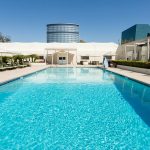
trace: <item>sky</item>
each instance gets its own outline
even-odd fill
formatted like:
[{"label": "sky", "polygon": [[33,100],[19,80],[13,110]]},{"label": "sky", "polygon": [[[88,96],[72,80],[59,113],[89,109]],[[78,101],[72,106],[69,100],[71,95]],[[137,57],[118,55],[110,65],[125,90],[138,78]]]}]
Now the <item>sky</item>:
[{"label": "sky", "polygon": [[88,42],[113,42],[118,43],[121,37],[121,32],[131,26],[135,24],[150,24],[150,0],[0,0],[0,32],[6,35],[10,36],[13,42],[46,42],[46,25],[52,23],[75,23],[80,25],[80,38]]}]

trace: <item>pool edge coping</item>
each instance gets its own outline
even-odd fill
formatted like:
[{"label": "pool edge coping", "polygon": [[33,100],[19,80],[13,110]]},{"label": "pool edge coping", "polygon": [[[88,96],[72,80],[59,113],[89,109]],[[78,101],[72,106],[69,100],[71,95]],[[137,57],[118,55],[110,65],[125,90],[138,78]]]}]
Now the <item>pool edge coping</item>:
[{"label": "pool edge coping", "polygon": [[97,66],[91,67],[87,66],[83,67],[78,66],[72,67],[73,66],[69,67],[58,67],[54,66],[56,67],[47,66],[47,67],[34,71],[33,72],[22,75],[15,78],[13,78],[11,79],[0,83],[0,87],[1,86],[14,81],[19,79],[25,77],[32,75],[32,74],[40,72],[49,68],[99,68],[103,70],[107,71],[120,76],[127,78],[134,81],[145,85],[149,87],[150,87],[150,84],[134,78],[132,77],[127,76],[119,73],[117,72],[115,72],[111,70],[108,69],[110,68],[106,69],[105,69],[101,66]]},{"label": "pool edge coping", "polygon": [[134,81],[145,85],[149,87],[150,87],[150,84],[140,80],[133,78],[135,77],[130,77],[119,73],[117,72],[111,71],[113,70],[107,70],[110,68],[106,69],[105,69],[101,67],[98,68],[100,68],[107,71],[120,76],[127,78]]}]

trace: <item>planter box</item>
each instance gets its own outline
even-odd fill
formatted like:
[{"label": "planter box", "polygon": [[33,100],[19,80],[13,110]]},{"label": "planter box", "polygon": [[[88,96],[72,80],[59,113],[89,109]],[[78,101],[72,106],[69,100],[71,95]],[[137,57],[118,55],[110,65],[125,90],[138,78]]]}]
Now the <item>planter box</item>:
[{"label": "planter box", "polygon": [[141,68],[135,67],[126,66],[122,65],[117,65],[117,69],[118,68],[131,71],[145,74],[149,74],[150,76],[150,69]]}]

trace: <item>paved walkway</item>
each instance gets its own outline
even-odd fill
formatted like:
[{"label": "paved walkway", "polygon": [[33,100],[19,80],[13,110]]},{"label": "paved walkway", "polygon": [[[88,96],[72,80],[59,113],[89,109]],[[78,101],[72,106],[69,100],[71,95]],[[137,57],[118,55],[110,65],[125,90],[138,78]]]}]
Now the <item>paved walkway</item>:
[{"label": "paved walkway", "polygon": [[47,65],[32,65],[34,66],[24,68],[20,68],[12,70],[8,70],[6,71],[0,72],[0,85],[8,82],[9,81],[16,79],[29,74],[33,73],[37,71],[41,71],[40,70],[50,67]]},{"label": "paved walkway", "polygon": [[144,83],[150,86],[150,75],[139,73],[131,71],[121,69],[117,68],[110,68],[106,69],[108,70],[115,73],[122,75],[134,80],[138,81],[142,83]]}]

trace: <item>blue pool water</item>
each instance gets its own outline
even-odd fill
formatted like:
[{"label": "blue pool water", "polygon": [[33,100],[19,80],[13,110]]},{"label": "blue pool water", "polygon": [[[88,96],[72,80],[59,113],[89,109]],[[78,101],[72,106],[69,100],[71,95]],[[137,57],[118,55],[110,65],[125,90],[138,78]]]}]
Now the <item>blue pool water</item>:
[{"label": "blue pool water", "polygon": [[4,85],[0,87],[0,149],[33,149],[38,150],[45,149],[56,150],[54,149],[63,150],[79,149],[92,150],[103,150],[108,149],[123,150],[139,150],[143,149],[146,150],[150,149],[150,87],[138,83],[128,79],[102,70],[97,68],[51,68]]}]

